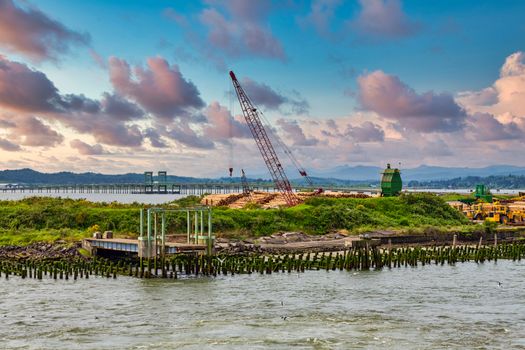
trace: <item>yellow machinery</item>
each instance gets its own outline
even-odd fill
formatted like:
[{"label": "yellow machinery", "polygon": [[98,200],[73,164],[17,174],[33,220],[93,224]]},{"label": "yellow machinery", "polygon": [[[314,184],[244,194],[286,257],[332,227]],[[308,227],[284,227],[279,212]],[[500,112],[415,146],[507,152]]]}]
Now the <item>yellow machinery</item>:
[{"label": "yellow machinery", "polygon": [[492,203],[480,203],[474,204],[468,208],[464,208],[463,212],[469,219],[476,220],[484,220],[494,222],[498,222],[502,224],[522,222],[525,217],[525,212],[519,208],[510,208],[509,205],[498,202]]}]

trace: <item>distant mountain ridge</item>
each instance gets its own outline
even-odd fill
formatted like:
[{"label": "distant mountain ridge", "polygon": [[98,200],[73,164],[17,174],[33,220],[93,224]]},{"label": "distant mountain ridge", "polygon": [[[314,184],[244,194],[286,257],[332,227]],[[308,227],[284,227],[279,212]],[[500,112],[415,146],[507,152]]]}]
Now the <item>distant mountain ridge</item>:
[{"label": "distant mountain ridge", "polygon": [[[461,177],[475,176],[480,177],[515,175],[525,175],[525,167],[512,166],[508,165],[497,165],[479,168],[457,167],[443,167],[422,165],[418,167],[405,169],[401,168],[401,172],[403,181],[410,181],[415,180],[419,181],[446,180]],[[311,171],[312,175],[318,177],[328,177],[346,180],[362,181],[371,180],[377,180],[384,168],[372,166],[351,166],[345,165],[326,170]],[[393,168],[398,165],[392,164]]]},{"label": "distant mountain ridge", "polygon": [[[112,175],[89,172],[85,173],[60,172],[56,173],[44,173],[25,168],[27,169],[7,170],[0,171],[0,183],[14,183],[37,184],[89,184],[124,183],[144,183],[144,174],[131,173]],[[207,182],[211,181],[211,179],[184,177],[168,175],[168,182],[192,183]]]},{"label": "distant mountain ridge", "polygon": [[[93,184],[116,183],[144,183],[144,174],[132,173],[111,175],[90,172],[84,173],[63,172],[51,173],[44,173],[25,168],[27,169],[7,170],[0,171],[0,183],[52,184]],[[416,168],[408,169],[401,168],[402,178],[406,184],[411,181],[440,181],[459,178],[472,177],[506,176],[511,175],[516,176],[525,175],[525,167],[502,165],[497,165],[480,168],[454,167],[440,167],[423,165]],[[371,184],[378,184],[383,168],[372,166],[352,166],[344,165],[324,170],[313,170],[309,172],[315,184],[327,183],[338,185]],[[168,182],[191,183],[218,182],[216,183],[239,182],[239,177],[203,178],[168,175]],[[248,181],[269,181],[269,176],[257,176],[251,175]],[[304,179],[292,178],[293,183],[304,183]]]}]

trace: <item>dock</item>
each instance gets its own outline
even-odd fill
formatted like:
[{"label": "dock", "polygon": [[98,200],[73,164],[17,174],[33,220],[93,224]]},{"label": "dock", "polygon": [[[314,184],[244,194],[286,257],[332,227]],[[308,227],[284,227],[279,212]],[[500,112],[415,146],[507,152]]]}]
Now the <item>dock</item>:
[{"label": "dock", "polygon": [[[110,239],[86,238],[82,240],[82,248],[86,249],[92,255],[96,255],[105,252],[109,253],[112,252],[121,252],[134,254],[138,254],[139,250],[139,239],[128,239],[114,238]],[[165,242],[165,254],[187,253],[192,252],[204,252],[206,249],[206,244],[191,244],[185,243]]]}]

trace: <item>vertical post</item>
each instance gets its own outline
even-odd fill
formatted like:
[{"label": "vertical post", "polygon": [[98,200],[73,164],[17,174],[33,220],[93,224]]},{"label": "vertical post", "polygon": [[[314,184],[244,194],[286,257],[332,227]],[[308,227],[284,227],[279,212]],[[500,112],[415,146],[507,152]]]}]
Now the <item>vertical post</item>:
[{"label": "vertical post", "polygon": [[208,208],[208,254],[211,254],[212,252],[212,231],[211,214],[211,210],[212,209]]},{"label": "vertical post", "polygon": [[147,268],[148,276],[150,273],[150,265],[151,241],[151,209],[148,209],[147,212],[147,245],[146,243],[147,249],[147,257],[148,255],[147,262]]},{"label": "vertical post", "polygon": [[453,237],[452,247],[455,248],[456,244],[457,236],[457,234],[454,234]]},{"label": "vertical post", "polygon": [[197,244],[198,244],[198,216],[197,211],[194,211],[194,243]]},{"label": "vertical post", "polygon": [[155,253],[154,260],[154,267],[155,275],[157,275],[157,266],[158,246],[158,240],[157,221],[157,213],[156,210],[153,214],[154,218],[154,225],[153,229],[154,235],[154,249]]},{"label": "vertical post", "polygon": [[143,213],[144,209],[142,207],[140,210],[140,227],[139,231],[140,233],[140,237],[143,237],[143,228],[144,224],[143,219]]},{"label": "vertical post", "polygon": [[203,210],[201,210],[203,209],[199,210],[200,214],[200,236],[202,237],[204,234],[203,217]]},{"label": "vertical post", "polygon": [[494,233],[494,246],[497,247],[498,241],[497,243],[498,239],[497,233]]},{"label": "vertical post", "polygon": [[161,256],[162,272],[162,276],[163,278],[167,277],[165,267],[165,212],[163,211],[161,215],[161,242],[162,240],[161,249]]},{"label": "vertical post", "polygon": [[[144,222],[143,213],[144,215],[144,210],[142,207],[140,210],[140,230],[139,228],[140,235],[140,239],[143,245],[143,238],[144,231],[143,233]],[[143,266],[143,259],[142,254],[138,254],[140,255],[140,266],[142,272]],[[139,244],[140,246],[140,241]]]},{"label": "vertical post", "polygon": [[480,239],[478,245],[478,249],[480,249],[481,248],[483,236],[480,235]]},{"label": "vertical post", "polygon": [[147,234],[148,242],[150,241],[151,237],[151,222],[150,213],[150,209],[148,209],[147,212]]},{"label": "vertical post", "polygon": [[165,222],[166,222],[165,218],[165,214],[166,213],[162,212],[161,221],[161,229],[162,237],[161,235],[162,242],[163,248],[165,244]]},{"label": "vertical post", "polygon": [[186,210],[187,216],[187,243],[190,244],[190,236],[191,228],[190,213],[188,209]]}]

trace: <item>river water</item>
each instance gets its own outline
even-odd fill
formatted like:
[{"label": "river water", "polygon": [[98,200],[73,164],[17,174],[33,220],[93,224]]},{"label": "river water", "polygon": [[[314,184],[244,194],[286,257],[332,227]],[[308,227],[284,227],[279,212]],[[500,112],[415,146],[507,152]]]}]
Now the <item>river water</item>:
[{"label": "river water", "polygon": [[361,272],[331,271],[309,271],[300,274],[242,275],[172,280],[143,280],[125,277],[115,279],[93,278],[75,281],[33,280],[14,277],[0,279],[0,348],[13,349],[351,349],[525,349],[525,262],[500,261],[482,264],[462,263],[452,266],[432,266]]},{"label": "river water", "polygon": [[70,192],[62,193],[41,193],[21,192],[0,192],[0,200],[18,200],[29,197],[41,196],[42,197],[68,198],[75,199],[85,199],[92,202],[111,202],[116,201],[116,202],[129,204],[134,202],[154,205],[161,204],[185,197],[187,195],[173,194],[130,194],[108,193],[68,193]]}]

